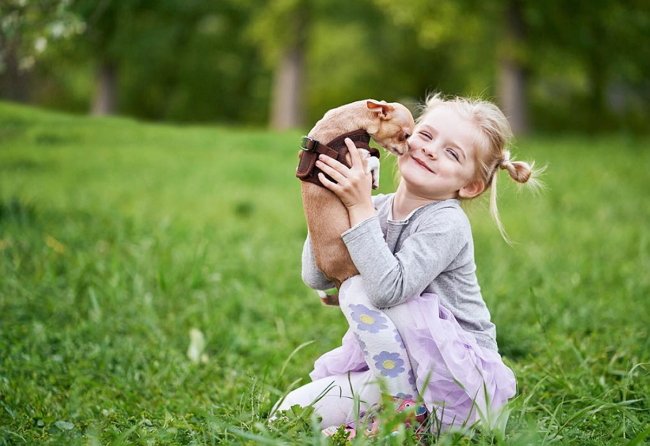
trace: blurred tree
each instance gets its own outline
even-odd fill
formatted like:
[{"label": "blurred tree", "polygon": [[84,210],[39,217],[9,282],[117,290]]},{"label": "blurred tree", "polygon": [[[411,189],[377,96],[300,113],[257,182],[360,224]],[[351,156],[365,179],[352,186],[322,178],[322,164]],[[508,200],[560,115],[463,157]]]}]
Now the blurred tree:
[{"label": "blurred tree", "polygon": [[431,50],[418,48],[417,36],[407,27],[393,21],[389,14],[384,14],[372,0],[360,0],[353,2],[345,0],[282,0],[259,4],[248,28],[248,35],[258,48],[267,67],[274,71],[270,110],[270,124],[272,128],[281,129],[303,126],[306,118],[310,123],[319,118],[326,110],[346,102],[367,97],[395,100],[412,100],[413,96],[421,95],[449,70],[440,67],[433,73],[429,71]]},{"label": "blurred tree", "polygon": [[[249,22],[257,4],[241,0],[222,0],[218,2],[197,1],[180,27],[176,39],[170,40],[168,45],[151,55],[150,68],[146,69],[132,65],[128,87],[131,95],[128,99],[131,109],[158,119],[171,119],[185,121],[218,121],[233,123],[264,123],[267,118],[270,92],[270,70],[261,62],[256,47],[244,36]],[[165,73],[165,85],[159,83],[159,73]],[[141,103],[151,103],[148,109],[142,109]],[[152,107],[157,104],[158,110]]]},{"label": "blurred tree", "polygon": [[132,19],[145,11],[148,6],[146,0],[134,0],[127,2],[123,2],[108,0],[77,0],[74,5],[74,9],[84,20],[87,25],[84,37],[88,53],[92,58],[95,65],[95,90],[91,108],[92,114],[97,115],[113,114],[117,111],[118,89],[118,77],[126,42],[121,39],[130,31],[129,26],[133,25]]},{"label": "blurred tree", "polygon": [[304,122],[304,104],[305,54],[310,24],[310,3],[306,0],[278,0],[271,2],[265,2],[257,8],[252,18],[249,29],[249,37],[258,45],[267,65],[273,69],[274,76],[271,96],[270,119],[270,124],[272,128],[280,130],[302,126]]},{"label": "blurred tree", "polygon": [[[475,0],[438,0],[434,2],[418,0],[398,4],[390,0],[374,0],[378,5],[398,22],[413,29],[418,35],[422,46],[430,45],[436,48],[455,47],[461,49],[448,60],[455,75],[466,76],[468,71],[479,70],[484,87],[482,94],[496,92],[499,104],[508,116],[515,133],[522,134],[530,130],[529,111],[533,99],[542,125],[570,126],[593,130],[621,126],[612,119],[612,113],[617,112],[620,121],[650,114],[650,46],[641,43],[650,30],[650,2],[639,0],[624,2],[613,0],[579,0],[567,3],[561,0],[496,0],[488,3]],[[475,59],[467,63],[463,54],[469,46],[481,51]],[[464,84],[464,93],[473,93],[471,74]],[[482,70],[487,66],[496,70],[497,79],[491,83],[492,76]]]},{"label": "blurred tree", "polygon": [[260,120],[259,108],[267,100],[260,74],[263,70],[257,62],[254,48],[241,39],[241,33],[249,16],[252,5],[234,0],[207,2],[196,0],[134,0],[127,2],[107,0],[76,0],[75,9],[88,23],[86,36],[71,51],[93,62],[95,83],[91,110],[96,114],[118,112],[153,119],[242,121],[247,119]]},{"label": "blurred tree", "polygon": [[308,116],[311,122],[321,117],[326,110],[350,101],[366,98],[403,102],[415,108],[415,102],[427,92],[444,84],[453,89],[458,85],[449,70],[446,61],[448,54],[439,48],[433,49],[421,45],[417,34],[409,27],[395,21],[393,17],[381,10],[373,0],[347,1],[318,2],[313,13],[314,19],[311,23],[307,54]]},{"label": "blurred tree", "polygon": [[[440,49],[452,48],[449,61],[456,76],[466,77],[458,88],[460,94],[478,94],[489,97],[496,94],[497,100],[508,117],[515,133],[524,135],[528,130],[527,82],[526,49],[526,24],[523,17],[523,0],[504,0],[489,2],[481,2],[473,0],[440,0],[433,2],[426,0],[413,0],[405,4],[397,4],[389,0],[374,0],[398,22],[414,29],[418,36],[421,46]],[[493,73],[496,66],[497,80]]]},{"label": "blurred tree", "polygon": [[518,135],[522,135],[528,133],[530,129],[529,121],[528,98],[527,92],[528,88],[529,68],[528,58],[526,49],[528,28],[524,18],[524,0],[504,0],[501,12],[502,30],[502,37],[498,46],[498,87],[497,94],[500,105],[510,122],[513,132]]},{"label": "blurred tree", "polygon": [[601,130],[616,127],[615,114],[619,115],[619,120],[630,119],[629,112],[633,109],[647,116],[650,100],[650,46],[644,43],[650,30],[650,2],[639,0],[621,2],[614,0],[579,0],[567,3],[559,0],[551,0],[541,3],[528,0],[526,14],[530,31],[529,53],[536,55],[536,67],[540,81],[546,85],[543,97],[551,104],[556,115],[555,125],[565,126],[569,125],[578,126],[586,130]]},{"label": "blurred tree", "polygon": [[[630,0],[624,4],[609,0],[578,0],[569,4],[558,0],[495,0],[487,3],[476,0],[411,0],[402,4],[389,0],[275,0],[221,0],[215,3],[198,0],[73,0],[0,0],[0,51],[6,61],[1,94],[6,97],[28,91],[38,104],[84,112],[92,101],[96,111],[112,111],[147,119],[185,121],[215,121],[252,124],[271,122],[277,128],[295,127],[319,118],[325,110],[349,101],[369,97],[413,103],[431,90],[462,95],[496,96],[519,134],[535,123],[536,128],[617,128],[635,125],[643,130],[650,111],[650,47],[641,43],[650,26],[650,4],[645,0]],[[83,37],[48,45],[62,29],[80,31],[81,26],[53,26],[58,13],[71,23],[88,23]],[[36,59],[41,59],[30,72],[34,81],[27,89],[21,65],[28,66]]]},{"label": "blurred tree", "polygon": [[28,74],[38,58],[54,43],[71,37],[82,32],[84,28],[83,22],[74,14],[70,10],[70,0],[43,0],[39,1],[19,0],[1,0],[0,5],[0,97],[12,100],[23,101],[28,100]]}]

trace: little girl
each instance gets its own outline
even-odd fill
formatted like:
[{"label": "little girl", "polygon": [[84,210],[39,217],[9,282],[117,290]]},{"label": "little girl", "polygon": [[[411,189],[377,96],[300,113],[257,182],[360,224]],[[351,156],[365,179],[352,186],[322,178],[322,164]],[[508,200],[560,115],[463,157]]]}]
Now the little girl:
[{"label": "little girl", "polygon": [[[401,375],[409,378],[388,389],[394,396],[416,399],[419,395],[442,428],[471,424],[480,420],[493,420],[503,406],[515,393],[515,378],[498,353],[495,328],[477,282],[471,226],[461,207],[461,200],[474,199],[491,188],[490,210],[501,233],[505,236],[496,207],[497,170],[505,169],[513,180],[523,184],[531,179],[532,170],[530,164],[512,161],[506,148],[511,132],[507,119],[496,106],[488,102],[457,98],[449,100],[435,95],[428,98],[409,142],[409,151],[398,158],[400,178],[396,193],[371,197],[371,180],[354,145],[347,141],[352,161],[350,169],[332,158],[320,156],[317,166],[335,181],[320,174],[320,182],[340,198],[347,209],[351,226],[341,235],[360,274],[345,281],[339,289],[339,303],[350,324],[341,346],[318,359],[311,374],[312,382],[291,392],[277,407],[281,410],[297,404],[303,406],[313,405],[325,428],[347,424],[354,420],[360,405],[362,412],[381,401],[380,378]],[[316,267],[308,236],[303,251],[303,281],[313,289],[326,289],[334,286]],[[392,330],[392,337],[386,337],[387,330]]]}]

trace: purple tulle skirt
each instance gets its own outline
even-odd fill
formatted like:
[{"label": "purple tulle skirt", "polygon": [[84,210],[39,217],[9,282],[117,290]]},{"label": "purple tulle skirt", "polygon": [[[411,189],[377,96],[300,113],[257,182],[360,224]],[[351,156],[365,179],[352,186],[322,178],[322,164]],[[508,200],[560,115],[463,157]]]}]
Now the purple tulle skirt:
[{"label": "purple tulle skirt", "polygon": [[[473,335],[462,329],[451,312],[439,303],[438,295],[425,293],[400,305],[401,314],[408,314],[408,322],[391,317],[399,330],[412,364],[416,385],[429,411],[434,414],[443,428],[454,426],[470,426],[477,422],[483,422],[493,427],[504,422],[501,410],[507,401],[515,395],[516,385],[514,374],[503,362],[498,352],[479,346]],[[316,362],[310,376],[313,380],[368,369],[363,353],[352,331],[348,330],[343,338],[342,346],[322,355]]]}]

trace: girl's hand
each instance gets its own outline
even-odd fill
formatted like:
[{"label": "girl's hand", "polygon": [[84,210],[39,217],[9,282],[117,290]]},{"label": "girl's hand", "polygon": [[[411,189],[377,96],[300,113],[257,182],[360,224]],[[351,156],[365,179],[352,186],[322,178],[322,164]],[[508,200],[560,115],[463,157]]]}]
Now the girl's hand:
[{"label": "girl's hand", "polygon": [[[321,154],[315,165],[322,171],[318,175],[323,186],[335,193],[345,206],[348,211],[352,226],[376,214],[371,199],[372,175],[367,170],[366,165],[354,143],[347,137],[345,141],[349,151],[351,160],[351,167],[349,168],[335,159]],[[335,182],[328,180],[322,172],[328,174]]]}]

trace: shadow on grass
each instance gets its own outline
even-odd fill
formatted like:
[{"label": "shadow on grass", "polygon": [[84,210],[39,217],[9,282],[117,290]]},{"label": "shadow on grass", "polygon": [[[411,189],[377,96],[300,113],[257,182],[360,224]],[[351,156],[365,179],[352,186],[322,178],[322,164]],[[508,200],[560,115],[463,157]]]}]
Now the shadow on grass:
[{"label": "shadow on grass", "polygon": [[22,225],[28,225],[34,223],[36,220],[36,211],[34,205],[23,200],[17,197],[13,197],[0,203],[0,222],[11,222]]}]

